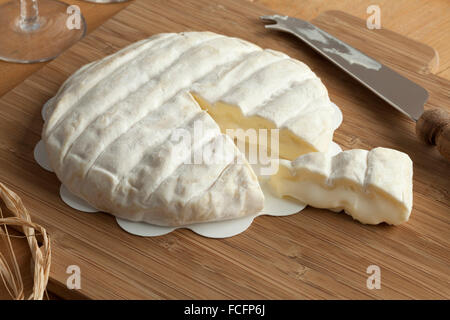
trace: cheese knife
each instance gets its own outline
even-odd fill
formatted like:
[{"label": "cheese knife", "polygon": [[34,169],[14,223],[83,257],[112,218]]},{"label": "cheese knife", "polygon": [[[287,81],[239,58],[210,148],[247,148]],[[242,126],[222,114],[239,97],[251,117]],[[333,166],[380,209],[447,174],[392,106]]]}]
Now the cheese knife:
[{"label": "cheese knife", "polygon": [[264,25],[268,29],[272,29],[291,33],[303,41],[355,79],[392,106],[409,117],[416,122],[416,134],[423,141],[437,146],[438,150],[446,159],[450,160],[450,114],[440,109],[429,109],[424,112],[424,106],[429,96],[427,91],[422,87],[401,75],[393,70],[308,22],[300,19],[278,15],[271,15],[259,17],[264,21],[276,23]]}]

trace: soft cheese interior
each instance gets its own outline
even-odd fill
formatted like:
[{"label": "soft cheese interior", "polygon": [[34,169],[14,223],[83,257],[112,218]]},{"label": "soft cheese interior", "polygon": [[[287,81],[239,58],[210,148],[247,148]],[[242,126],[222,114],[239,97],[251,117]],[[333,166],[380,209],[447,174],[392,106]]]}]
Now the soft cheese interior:
[{"label": "soft cheese interior", "polygon": [[[192,86],[191,91],[200,106],[208,112],[219,125],[224,133],[229,129],[255,129],[258,134],[258,129],[279,129],[279,154],[281,158],[293,160],[300,155],[311,152],[327,151],[332,140],[334,131],[340,124],[341,115],[339,109],[333,105],[329,99],[327,90],[319,78],[304,63],[290,58],[285,54],[271,50],[263,50],[257,47],[231,66],[227,65],[222,66]],[[270,151],[270,143],[266,148]]]},{"label": "soft cheese interior", "polygon": [[292,162],[280,160],[280,171],[270,179],[270,184],[277,195],[291,197],[314,207],[330,209],[336,211],[344,210],[355,219],[365,224],[377,224],[384,222],[394,225],[400,224],[408,220],[412,207],[412,162],[406,154],[395,150],[384,148],[376,148],[370,151],[355,149],[342,152],[332,158],[323,153],[313,153],[302,156]]}]

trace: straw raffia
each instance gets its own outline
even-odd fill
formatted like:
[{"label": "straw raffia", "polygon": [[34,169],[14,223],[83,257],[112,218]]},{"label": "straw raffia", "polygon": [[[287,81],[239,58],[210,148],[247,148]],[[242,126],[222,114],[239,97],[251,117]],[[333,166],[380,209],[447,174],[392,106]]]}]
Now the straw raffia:
[{"label": "straw raffia", "polygon": [[[49,276],[51,257],[51,248],[49,238],[45,229],[41,226],[32,222],[29,213],[18,196],[4,185],[0,182],[0,204],[3,203],[13,216],[5,218],[0,207],[0,236],[6,239],[7,245],[12,263],[12,266],[9,265],[4,254],[0,253],[0,276],[7,290],[13,299],[21,300],[25,299],[34,300],[42,300],[46,291]],[[11,242],[11,236],[8,232],[7,226],[22,227],[23,232],[28,242],[34,263],[34,280],[32,293],[27,297],[25,297],[23,283],[15,254]],[[40,246],[36,236],[40,236],[42,245]]]}]

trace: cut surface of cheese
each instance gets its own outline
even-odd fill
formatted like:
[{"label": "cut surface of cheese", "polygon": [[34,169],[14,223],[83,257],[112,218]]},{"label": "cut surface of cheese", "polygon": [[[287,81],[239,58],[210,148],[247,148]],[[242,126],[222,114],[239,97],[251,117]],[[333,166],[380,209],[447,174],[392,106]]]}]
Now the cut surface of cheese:
[{"label": "cut surface of cheese", "polygon": [[[263,208],[263,196],[255,175],[232,141],[219,131],[229,128],[280,128],[280,155],[289,159],[310,151],[325,151],[331,143],[333,132],[337,127],[336,114],[340,112],[329,100],[327,91],[319,79],[306,65],[279,52],[263,49],[249,42],[208,32],[187,32],[160,34],[133,44],[112,55],[84,66],[66,80],[48,107],[42,136],[52,167],[60,180],[71,192],[85,200],[97,209],[108,212],[125,219],[169,226],[236,218],[256,213]],[[184,161],[205,148],[210,150],[209,154],[227,159],[219,162],[194,164]],[[199,122],[206,133],[195,137],[196,126]],[[185,140],[181,131],[194,138]]]},{"label": "cut surface of cheese", "polygon": [[313,153],[302,156],[293,161],[280,160],[278,173],[270,178],[270,184],[274,192],[279,196],[288,196],[314,207],[339,211],[343,210],[357,220],[365,224],[377,224],[384,222],[394,225],[400,224],[408,220],[412,209],[412,162],[407,154],[392,149],[382,148],[376,148],[369,151],[358,149],[344,151],[332,157],[322,153]]},{"label": "cut surface of cheese", "polygon": [[[329,99],[327,90],[319,78],[304,64],[277,51],[257,49],[231,66],[227,65],[223,66],[192,86],[191,92],[201,107],[207,111],[219,125],[224,133],[229,129],[279,129],[279,157],[292,160],[305,153],[321,151],[326,153],[332,140],[334,131],[340,124],[342,117],[339,110]],[[271,144],[265,145],[269,151]]]}]

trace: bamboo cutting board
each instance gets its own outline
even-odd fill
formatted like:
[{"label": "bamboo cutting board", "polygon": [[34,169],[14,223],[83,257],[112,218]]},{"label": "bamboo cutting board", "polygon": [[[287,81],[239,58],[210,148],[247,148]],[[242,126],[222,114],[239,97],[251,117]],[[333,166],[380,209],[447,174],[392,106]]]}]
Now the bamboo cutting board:
[{"label": "bamboo cutting board", "polygon": [[[318,298],[450,298],[449,256],[450,166],[434,149],[417,141],[413,123],[291,36],[266,30],[257,17],[270,12],[253,4],[237,0],[139,1],[133,3],[86,38],[0,99],[0,180],[19,194],[31,212],[34,221],[47,227],[52,240],[52,266],[49,290],[64,298],[147,298],[151,299],[192,298],[226,299],[231,298],[307,299]],[[187,30],[208,30],[243,38],[262,46],[282,51],[308,64],[322,79],[329,90],[331,98],[343,110],[344,122],[336,132],[335,139],[344,149],[355,148],[369,149],[378,146],[394,148],[409,153],[414,163],[414,206],[410,221],[402,226],[365,226],[353,221],[348,215],[310,208],[297,215],[285,217],[258,217],[247,231],[235,237],[220,240],[204,238],[184,229],[161,237],[145,238],[130,235],[120,229],[111,216],[102,213],[92,214],[79,213],[63,204],[58,195],[59,183],[55,175],[40,168],[33,160],[33,148],[39,140],[43,122],[40,113],[43,103],[53,95],[64,80],[80,66],[114,52],[130,43],[160,32],[178,32]],[[313,21],[317,25],[407,76],[430,91],[430,105],[450,109],[450,82],[428,73],[438,64],[435,52],[428,47],[385,30],[372,31],[365,28],[365,22],[340,12],[326,12]],[[370,290],[366,287],[367,269],[371,264],[381,267],[381,290]],[[66,286],[68,265],[78,265],[81,271],[81,290],[69,290]]]}]

